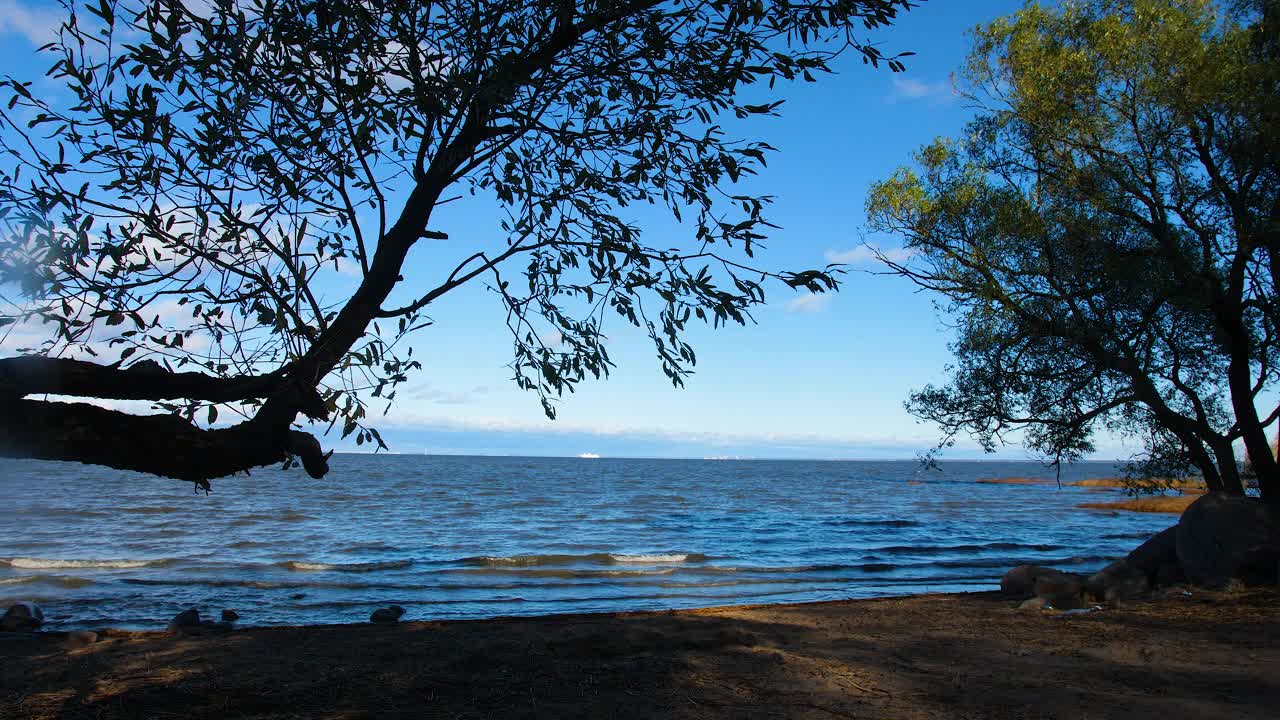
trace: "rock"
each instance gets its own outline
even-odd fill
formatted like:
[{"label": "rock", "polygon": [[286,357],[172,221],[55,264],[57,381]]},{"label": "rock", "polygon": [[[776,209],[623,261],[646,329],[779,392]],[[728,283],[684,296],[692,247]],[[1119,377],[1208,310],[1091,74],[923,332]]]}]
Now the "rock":
[{"label": "rock", "polygon": [[1086,583],[1086,593],[1095,600],[1115,603],[1116,602],[1146,595],[1155,587],[1145,572],[1133,566],[1125,559],[1121,559],[1088,579]]},{"label": "rock", "polygon": [[28,632],[38,630],[44,622],[44,615],[40,607],[34,603],[28,602],[19,602],[9,607],[0,620],[0,630],[11,632],[16,631]]},{"label": "rock", "polygon": [[188,632],[194,629],[201,627],[201,621],[199,612],[196,608],[191,608],[180,613],[173,618],[167,627],[170,632]]},{"label": "rock", "polygon": [[1157,570],[1155,587],[1167,587],[1181,584],[1186,582],[1186,576],[1180,564],[1177,560],[1176,556],[1171,562],[1163,563]]},{"label": "rock", "polygon": [[1001,580],[1001,592],[1007,596],[1026,598],[1035,594],[1035,584],[1038,577],[1047,574],[1062,573],[1055,569],[1031,565],[1020,565],[1006,572]]},{"label": "rock", "polygon": [[227,609],[223,609],[221,612],[221,621],[228,623],[232,623],[239,619],[240,616],[233,610]]},{"label": "rock", "polygon": [[405,613],[405,609],[397,605],[393,605],[388,607],[375,610],[370,617],[370,622],[381,624],[388,624],[397,622]]},{"label": "rock", "polygon": [[226,621],[216,621],[209,619],[205,619],[200,622],[199,627],[202,631],[206,631],[223,633],[232,631],[234,628],[234,624]]},{"label": "rock", "polygon": [[1033,597],[1020,603],[1017,609],[1024,610],[1040,610],[1045,609],[1048,605],[1044,599],[1040,597]]},{"label": "rock", "polygon": [[1113,602],[1148,594],[1153,588],[1180,582],[1181,570],[1177,560],[1176,541],[1177,526],[1172,526],[1149,539],[1122,559],[1118,560],[1092,576],[1086,582],[1085,589],[1087,594],[1095,600]]},{"label": "rock", "polygon": [[1047,604],[1061,610],[1070,610],[1084,607],[1085,578],[1077,575],[1056,571],[1039,575],[1036,579],[1034,589],[1036,597],[1042,599]]},{"label": "rock", "polygon": [[1210,493],[1200,497],[1181,515],[1176,532],[1176,554],[1189,583],[1221,588],[1234,578],[1247,585],[1275,584],[1280,578],[1280,511],[1268,506],[1259,499],[1229,496],[1220,493]]},{"label": "rock", "polygon": [[69,650],[82,648],[93,644],[97,642],[99,638],[97,633],[90,631],[72,631],[67,634],[63,642],[63,647]]}]

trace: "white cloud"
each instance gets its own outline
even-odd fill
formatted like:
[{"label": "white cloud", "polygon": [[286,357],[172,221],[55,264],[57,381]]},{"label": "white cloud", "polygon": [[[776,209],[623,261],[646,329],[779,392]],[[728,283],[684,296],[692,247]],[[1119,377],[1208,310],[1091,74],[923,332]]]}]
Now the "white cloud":
[{"label": "white cloud", "polygon": [[788,312],[811,313],[816,313],[820,312],[826,308],[830,301],[831,295],[827,293],[820,294],[808,293],[800,295],[788,302],[785,308]]},{"label": "white cloud", "polygon": [[882,255],[891,262],[902,263],[910,259],[915,254],[911,249],[902,247],[894,248],[883,248],[873,244],[864,243],[847,250],[828,250],[825,254],[825,259],[831,263],[854,265],[873,264],[878,262],[878,255]]},{"label": "white cloud", "polygon": [[888,99],[891,104],[901,101],[926,100],[936,104],[946,104],[952,102],[957,96],[954,84],[951,79],[934,82],[923,81],[897,74],[892,77],[892,91]]},{"label": "white cloud", "polygon": [[27,38],[33,45],[40,46],[54,40],[63,18],[62,12],[43,7],[37,8],[30,8],[14,0],[0,0],[0,33],[17,33]]}]

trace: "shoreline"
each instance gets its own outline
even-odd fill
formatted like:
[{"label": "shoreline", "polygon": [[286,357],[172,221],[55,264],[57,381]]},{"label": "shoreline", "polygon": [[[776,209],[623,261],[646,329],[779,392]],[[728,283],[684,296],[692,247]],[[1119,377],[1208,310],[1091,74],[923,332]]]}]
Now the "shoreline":
[{"label": "shoreline", "polygon": [[584,613],[463,620],[408,621],[393,625],[354,624],[245,627],[228,634],[177,636],[161,631],[108,631],[96,643],[71,649],[53,633],[0,639],[0,718],[143,717],[177,713],[185,717],[537,717],[984,718],[1177,717],[1270,718],[1280,691],[1280,589],[1227,593],[1190,589],[1080,615],[1013,609],[1016,603],[993,592],[925,594],[790,604],[729,605],[687,610]]}]

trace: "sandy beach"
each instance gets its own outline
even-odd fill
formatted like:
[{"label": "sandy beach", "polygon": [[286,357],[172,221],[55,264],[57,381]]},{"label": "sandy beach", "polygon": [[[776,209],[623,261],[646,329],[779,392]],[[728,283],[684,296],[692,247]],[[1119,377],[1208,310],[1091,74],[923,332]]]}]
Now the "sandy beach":
[{"label": "sandy beach", "polygon": [[1081,615],[1015,609],[1015,603],[994,593],[935,595],[790,605],[764,605],[658,613],[629,613],[467,621],[242,629],[222,636],[179,637],[157,632],[109,631],[94,645],[68,650],[62,634],[8,635],[0,643],[0,718],[364,718],[387,717],[492,718],[1067,718],[1274,718],[1280,691],[1280,590],[1216,593],[1195,589]]}]

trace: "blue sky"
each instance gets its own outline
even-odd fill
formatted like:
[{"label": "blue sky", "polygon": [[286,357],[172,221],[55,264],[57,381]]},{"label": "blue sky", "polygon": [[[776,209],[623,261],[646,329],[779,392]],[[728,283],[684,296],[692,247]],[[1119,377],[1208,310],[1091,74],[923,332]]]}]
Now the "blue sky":
[{"label": "blue sky", "polygon": [[[785,87],[782,117],[753,121],[745,130],[781,150],[750,188],[777,196],[769,217],[779,225],[759,258],[773,268],[820,267],[832,260],[848,262],[852,270],[838,295],[813,298],[777,286],[753,326],[693,332],[699,363],[684,389],[671,388],[645,338],[618,323],[608,342],[618,367],[606,382],[585,383],[559,406],[559,420],[545,420],[535,396],[519,391],[510,380],[511,343],[503,328],[503,306],[480,285],[464,288],[433,305],[433,326],[418,334],[413,346],[425,369],[398,394],[398,404],[376,424],[396,452],[702,457],[910,458],[936,440],[935,429],[908,416],[901,404],[912,389],[943,378],[949,334],[926,297],[903,279],[877,275],[859,245],[866,241],[893,248],[894,238],[865,236],[863,204],[868,186],[910,160],[911,152],[937,135],[957,134],[969,112],[952,94],[950,76],[966,55],[968,29],[1018,9],[1015,0],[932,0],[906,14],[892,28],[870,35],[888,53],[914,51],[904,74],[869,68],[852,57],[819,83]],[[453,203],[440,213],[438,225],[452,239],[414,253],[405,277],[432,276],[436,259],[465,257],[467,244],[498,236],[493,207],[482,199]],[[15,74],[35,75],[40,66],[21,62],[52,24],[57,5],[29,0],[0,0],[0,45]],[[642,224],[652,240],[681,228],[661,221]],[[980,456],[973,444],[962,443],[948,457]],[[1124,450],[1111,443],[1097,457],[1118,457]],[[1024,458],[1024,450],[1010,447],[1002,457]]]}]

